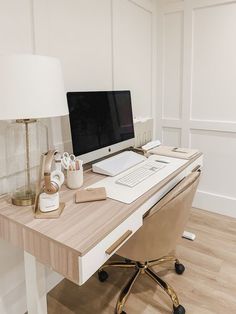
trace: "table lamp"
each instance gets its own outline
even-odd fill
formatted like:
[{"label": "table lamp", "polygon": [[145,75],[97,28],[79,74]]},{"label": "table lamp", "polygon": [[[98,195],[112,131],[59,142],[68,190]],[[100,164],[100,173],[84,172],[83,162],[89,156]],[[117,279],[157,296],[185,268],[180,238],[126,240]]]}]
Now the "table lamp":
[{"label": "table lamp", "polygon": [[8,173],[9,178],[15,178],[14,185],[12,179],[11,193],[12,203],[16,205],[33,205],[35,198],[35,191],[32,173],[36,171],[40,158],[40,145],[43,136],[46,138],[47,134],[39,124],[36,119],[68,115],[68,110],[60,62],[57,58],[35,55],[27,55],[22,54],[16,55],[0,56],[0,120],[15,120],[15,123],[10,124],[6,132],[6,145]]}]

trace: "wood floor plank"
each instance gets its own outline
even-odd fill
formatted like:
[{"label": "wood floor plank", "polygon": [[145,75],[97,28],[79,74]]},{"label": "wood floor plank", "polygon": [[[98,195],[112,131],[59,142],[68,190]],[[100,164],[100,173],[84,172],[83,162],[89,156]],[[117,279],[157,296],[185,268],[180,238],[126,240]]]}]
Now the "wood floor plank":
[{"label": "wood floor plank", "polygon": [[[196,209],[193,209],[189,222],[186,229],[195,233],[197,237],[194,242],[180,238],[176,251],[179,258],[185,264],[186,268],[184,275],[180,276],[176,275],[173,269],[173,266],[169,264],[165,269],[155,268],[159,275],[171,285],[175,288],[181,302],[186,309],[186,313],[191,314],[229,314],[236,313],[236,219],[231,218]],[[48,314],[113,314],[117,298],[121,289],[131,274],[132,270],[116,269],[109,270],[109,278],[107,282],[103,283],[99,282],[96,275],[89,279],[87,283],[80,287],[65,279],[48,294]],[[141,276],[135,284],[126,305],[125,309],[128,314],[172,314],[171,303],[167,296],[150,279],[145,276]]]}]

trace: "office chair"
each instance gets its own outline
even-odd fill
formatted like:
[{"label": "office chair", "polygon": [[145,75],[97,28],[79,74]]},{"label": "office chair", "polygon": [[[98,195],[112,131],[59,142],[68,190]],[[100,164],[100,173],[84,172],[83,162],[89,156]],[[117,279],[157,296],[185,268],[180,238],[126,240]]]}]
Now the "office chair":
[{"label": "office chair", "polygon": [[176,257],[170,254],[175,250],[177,241],[181,236],[189,216],[192,203],[199,181],[200,171],[196,171],[191,173],[180,182],[155,205],[149,211],[144,217],[143,226],[115,253],[120,256],[125,257],[124,261],[114,262],[108,262],[101,267],[98,272],[98,277],[101,282],[107,281],[108,273],[103,269],[109,267],[133,268],[135,271],[121,292],[116,305],[115,314],[125,314],[123,308],[133,286],[140,274],[145,274],[155,281],[167,294],[171,298],[173,305],[173,314],[184,314],[186,309],[180,304],[177,296],[173,288],[156,274],[152,268],[153,266],[157,266],[167,262],[175,262],[175,272],[180,275],[184,272],[185,268]]}]

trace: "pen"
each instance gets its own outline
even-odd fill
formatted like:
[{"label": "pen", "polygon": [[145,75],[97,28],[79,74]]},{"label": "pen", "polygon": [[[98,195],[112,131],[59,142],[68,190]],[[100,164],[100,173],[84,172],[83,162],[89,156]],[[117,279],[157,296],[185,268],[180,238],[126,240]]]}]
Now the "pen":
[{"label": "pen", "polygon": [[154,161],[158,162],[166,164],[169,164],[171,162],[160,160],[156,160]]},{"label": "pen", "polygon": [[186,153],[188,152],[180,150],[178,149],[180,148],[176,147],[172,149],[173,152],[182,153]]}]

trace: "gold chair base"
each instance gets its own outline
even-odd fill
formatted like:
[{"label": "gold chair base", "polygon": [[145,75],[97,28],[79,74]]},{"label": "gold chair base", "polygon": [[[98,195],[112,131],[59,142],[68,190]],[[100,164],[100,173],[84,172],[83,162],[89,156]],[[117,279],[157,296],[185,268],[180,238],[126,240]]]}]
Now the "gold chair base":
[{"label": "gold chair base", "polygon": [[132,261],[127,260],[123,262],[124,261],[115,262],[117,261],[109,262],[103,266],[98,270],[100,275],[104,268],[111,267],[128,268],[132,268],[136,271],[134,273],[122,290],[119,296],[116,306],[115,313],[117,314],[121,314],[133,286],[138,277],[142,274],[146,274],[150,278],[161,288],[164,290],[171,299],[173,304],[173,307],[177,309],[180,304],[178,298],[173,288],[166,282],[157,275],[150,267],[162,264],[168,262],[175,262],[176,264],[180,264],[178,259],[172,256],[167,256],[162,258],[150,261],[144,263]]}]

